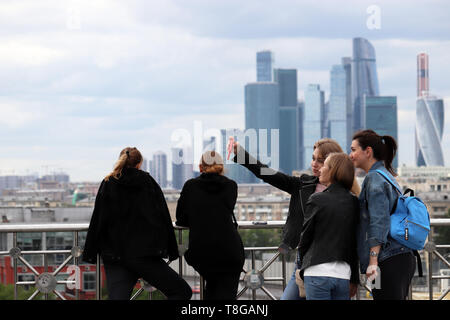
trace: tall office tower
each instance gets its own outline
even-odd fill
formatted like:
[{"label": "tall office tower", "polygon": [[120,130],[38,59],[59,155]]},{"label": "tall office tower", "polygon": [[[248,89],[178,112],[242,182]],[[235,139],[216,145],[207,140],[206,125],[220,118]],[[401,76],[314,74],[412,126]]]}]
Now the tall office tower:
[{"label": "tall office tower", "polygon": [[280,170],[285,173],[291,175],[293,170],[298,170],[299,166],[298,165],[298,118],[297,69],[274,69],[274,80],[279,86],[279,90],[280,122],[279,126],[280,130],[279,140],[280,162]]},{"label": "tall office tower", "polygon": [[[374,130],[378,134],[382,136],[387,135],[392,136],[398,143],[397,104],[397,96],[379,96],[373,97],[363,96],[363,104],[365,109],[366,117],[365,128]],[[393,167],[398,168],[398,150],[393,162]]]},{"label": "tall office tower", "polygon": [[344,151],[348,150],[347,129],[347,86],[346,71],[344,65],[333,65],[330,74],[330,92],[328,116],[329,133],[329,137],[337,141]]},{"label": "tall office tower", "polygon": [[298,161],[298,169],[301,170],[305,169],[304,156],[304,103],[303,101],[299,101],[297,105],[298,107],[297,121],[298,125],[297,155]]},{"label": "tall office tower", "polygon": [[353,56],[351,70],[352,68],[352,100],[353,106],[352,110],[353,116],[353,131],[355,132],[359,130],[364,129],[365,119],[364,109],[362,105],[363,96],[379,96],[379,91],[378,78],[377,74],[375,52],[374,48],[369,41],[363,38],[353,38]]},{"label": "tall office tower", "polygon": [[241,165],[232,161],[234,154],[230,155],[230,159],[227,161],[228,152],[227,147],[229,138],[232,137],[241,145],[253,156],[256,156],[250,149],[247,138],[243,130],[232,128],[234,129],[222,129],[221,132],[222,139],[221,140],[222,146],[216,151],[221,152],[221,155],[224,160],[224,166],[225,176],[233,180],[238,184],[247,183],[253,183],[260,182],[260,179],[257,179],[248,169]]},{"label": "tall office tower", "polygon": [[329,123],[329,101],[326,101],[324,104],[323,110],[322,121],[322,130],[321,137],[324,138],[328,138],[330,137],[330,133],[329,128],[330,130]]},{"label": "tall office tower", "polygon": [[154,179],[157,181],[161,188],[165,188],[167,185],[167,156],[164,152],[160,151],[154,153],[153,157],[154,173]]},{"label": "tall office tower", "polygon": [[192,149],[188,147],[183,148],[172,148],[172,187],[177,190],[181,190],[185,182],[190,179],[194,177],[195,175],[193,168],[193,164]]},{"label": "tall office tower", "polygon": [[[245,86],[245,121],[246,131],[253,130],[256,137],[252,143],[251,148],[256,148],[256,155],[261,161],[266,161],[263,157],[274,156],[279,157],[279,114],[279,88],[278,83],[272,82],[258,82],[254,83],[250,83]],[[279,169],[279,161],[274,169]],[[276,147],[272,156],[272,147]],[[272,132],[273,128],[277,132]]]},{"label": "tall office tower", "polygon": [[144,156],[143,158],[141,168],[142,171],[149,172],[148,161]]},{"label": "tall office tower", "polygon": [[153,160],[148,160],[148,171],[151,176],[154,177],[155,173],[154,169]]},{"label": "tall office tower", "polygon": [[353,135],[352,110],[352,80],[351,57],[343,57],[341,61],[345,71],[346,77],[346,119],[347,137],[346,148],[343,150],[349,153],[350,151],[351,143]]},{"label": "tall office tower", "polygon": [[182,148],[172,148],[172,188],[177,190],[181,190],[183,186],[185,181],[184,156],[184,152]]},{"label": "tall office tower", "polygon": [[425,96],[428,95],[429,89],[429,70],[428,55],[425,53],[421,53],[417,55],[417,97]]},{"label": "tall office tower", "polygon": [[444,166],[444,158],[442,146],[442,140],[444,125],[444,104],[443,100],[433,96],[428,95],[426,96],[423,95],[417,99],[416,112],[416,125],[415,129],[416,151],[416,162],[417,166]]},{"label": "tall office tower", "polygon": [[320,89],[320,85],[316,84],[309,84],[305,92],[304,113],[304,117],[303,126],[304,130],[303,134],[304,140],[304,159],[303,163],[305,168],[309,168],[313,151],[314,143],[318,140],[322,138],[322,131],[324,108],[324,92]]},{"label": "tall office tower", "polygon": [[273,53],[270,51],[259,51],[261,52],[257,52],[257,81],[260,82],[272,82],[272,65],[274,61],[273,57]]}]

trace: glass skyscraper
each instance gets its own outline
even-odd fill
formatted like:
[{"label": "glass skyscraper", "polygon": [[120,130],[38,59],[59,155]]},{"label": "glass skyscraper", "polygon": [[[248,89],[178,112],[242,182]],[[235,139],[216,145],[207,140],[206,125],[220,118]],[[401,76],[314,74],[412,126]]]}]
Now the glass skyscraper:
[{"label": "glass skyscraper", "polygon": [[337,141],[344,151],[348,149],[347,130],[347,100],[346,71],[343,65],[333,65],[330,74],[330,93],[328,113],[329,137]]},{"label": "glass skyscraper", "polygon": [[320,85],[316,84],[309,84],[305,93],[304,111],[303,114],[303,126],[304,150],[303,148],[304,156],[303,164],[305,168],[308,168],[311,161],[313,151],[314,143],[318,140],[322,138],[322,131],[324,107],[324,92],[320,89]]},{"label": "glass skyscraper", "polygon": [[271,51],[260,51],[262,52],[257,52],[257,81],[260,82],[272,82],[272,73],[273,55]]},{"label": "glass skyscraper", "polygon": [[[363,104],[366,116],[365,125],[366,129],[371,129],[381,136],[386,135],[392,136],[398,143],[398,135],[397,112],[397,96],[378,96],[374,97],[368,96],[363,96]],[[393,167],[398,168],[398,150],[393,162]]]},{"label": "glass skyscraper", "polygon": [[443,100],[432,96],[422,96],[417,99],[416,112],[416,125],[415,129],[416,149],[416,160],[417,166],[444,166],[444,156],[441,142],[442,140],[444,124],[444,105]]},{"label": "glass skyscraper", "polygon": [[279,123],[280,133],[279,147],[280,153],[280,170],[285,173],[291,175],[293,170],[297,170],[299,168],[298,163],[298,129],[299,125],[298,118],[297,69],[274,69],[274,81],[278,84],[279,88],[280,124]]},{"label": "glass skyscraper", "polygon": [[161,188],[165,188],[167,185],[167,156],[164,152],[160,151],[153,154],[153,163],[152,161],[154,168],[154,179],[157,181]]},{"label": "glass skyscraper", "polygon": [[352,86],[351,57],[342,57],[342,65],[344,68],[346,75],[346,106],[347,140],[347,147],[343,150],[349,153],[350,151],[351,143],[353,135],[353,122],[352,111]]},{"label": "glass skyscraper", "polygon": [[374,48],[370,42],[363,38],[353,38],[353,56],[351,70],[352,68],[352,100],[353,106],[352,110],[353,118],[353,132],[364,129],[365,119],[365,110],[362,104],[363,96],[379,96],[379,91],[378,78],[377,73],[375,52]]}]

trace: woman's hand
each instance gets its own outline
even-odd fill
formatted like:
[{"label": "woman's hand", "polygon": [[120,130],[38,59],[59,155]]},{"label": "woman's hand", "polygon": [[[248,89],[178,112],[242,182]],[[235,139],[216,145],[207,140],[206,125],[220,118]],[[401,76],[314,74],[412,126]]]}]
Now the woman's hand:
[{"label": "woman's hand", "polygon": [[372,281],[376,279],[378,276],[378,265],[376,264],[370,264],[367,269],[366,272],[366,274],[368,281]]},{"label": "woman's hand", "polygon": [[237,151],[239,146],[239,143],[238,142],[234,142],[233,145],[233,151],[235,155],[237,155]]}]

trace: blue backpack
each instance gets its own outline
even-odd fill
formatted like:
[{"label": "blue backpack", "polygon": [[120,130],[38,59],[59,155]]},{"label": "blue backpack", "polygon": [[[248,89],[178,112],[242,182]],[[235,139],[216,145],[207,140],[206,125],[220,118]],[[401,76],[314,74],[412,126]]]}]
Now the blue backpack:
[{"label": "blue backpack", "polygon": [[[397,185],[393,183],[386,173],[380,170],[375,170],[380,174],[398,191],[399,195],[396,206],[391,214],[390,233],[391,237],[403,245],[414,250],[422,250],[430,230],[430,218],[427,208],[420,198],[414,196],[414,191],[408,188],[403,194]],[[409,192],[411,196],[405,196]]]}]

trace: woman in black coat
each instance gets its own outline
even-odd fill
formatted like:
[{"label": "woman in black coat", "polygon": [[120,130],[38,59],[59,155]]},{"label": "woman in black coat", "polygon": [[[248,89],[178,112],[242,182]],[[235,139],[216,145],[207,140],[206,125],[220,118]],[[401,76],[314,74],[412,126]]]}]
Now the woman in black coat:
[{"label": "woman in black coat", "polygon": [[201,175],[197,178],[188,180],[183,187],[177,206],[176,214],[177,220],[176,225],[189,227],[189,245],[185,255],[186,260],[204,279],[206,283],[204,295],[205,300],[215,299],[228,300],[236,298],[240,275],[244,262],[244,247],[237,229],[237,224],[233,212],[237,197],[237,184],[223,175],[223,161],[219,154],[209,150],[202,157],[200,168]]},{"label": "woman in black coat", "polygon": [[135,148],[128,148],[122,150],[113,171],[102,182],[97,194],[94,210],[89,227],[83,254],[83,260],[90,263],[96,263],[98,253],[102,258],[105,269],[109,300],[116,300],[129,299],[133,289],[138,279],[142,278],[165,294],[168,299],[190,299],[192,292],[190,286],[162,259],[167,257],[171,261],[178,258],[178,248],[170,215],[161,189],[154,179],[146,172],[139,170],[143,159],[140,152]]}]

